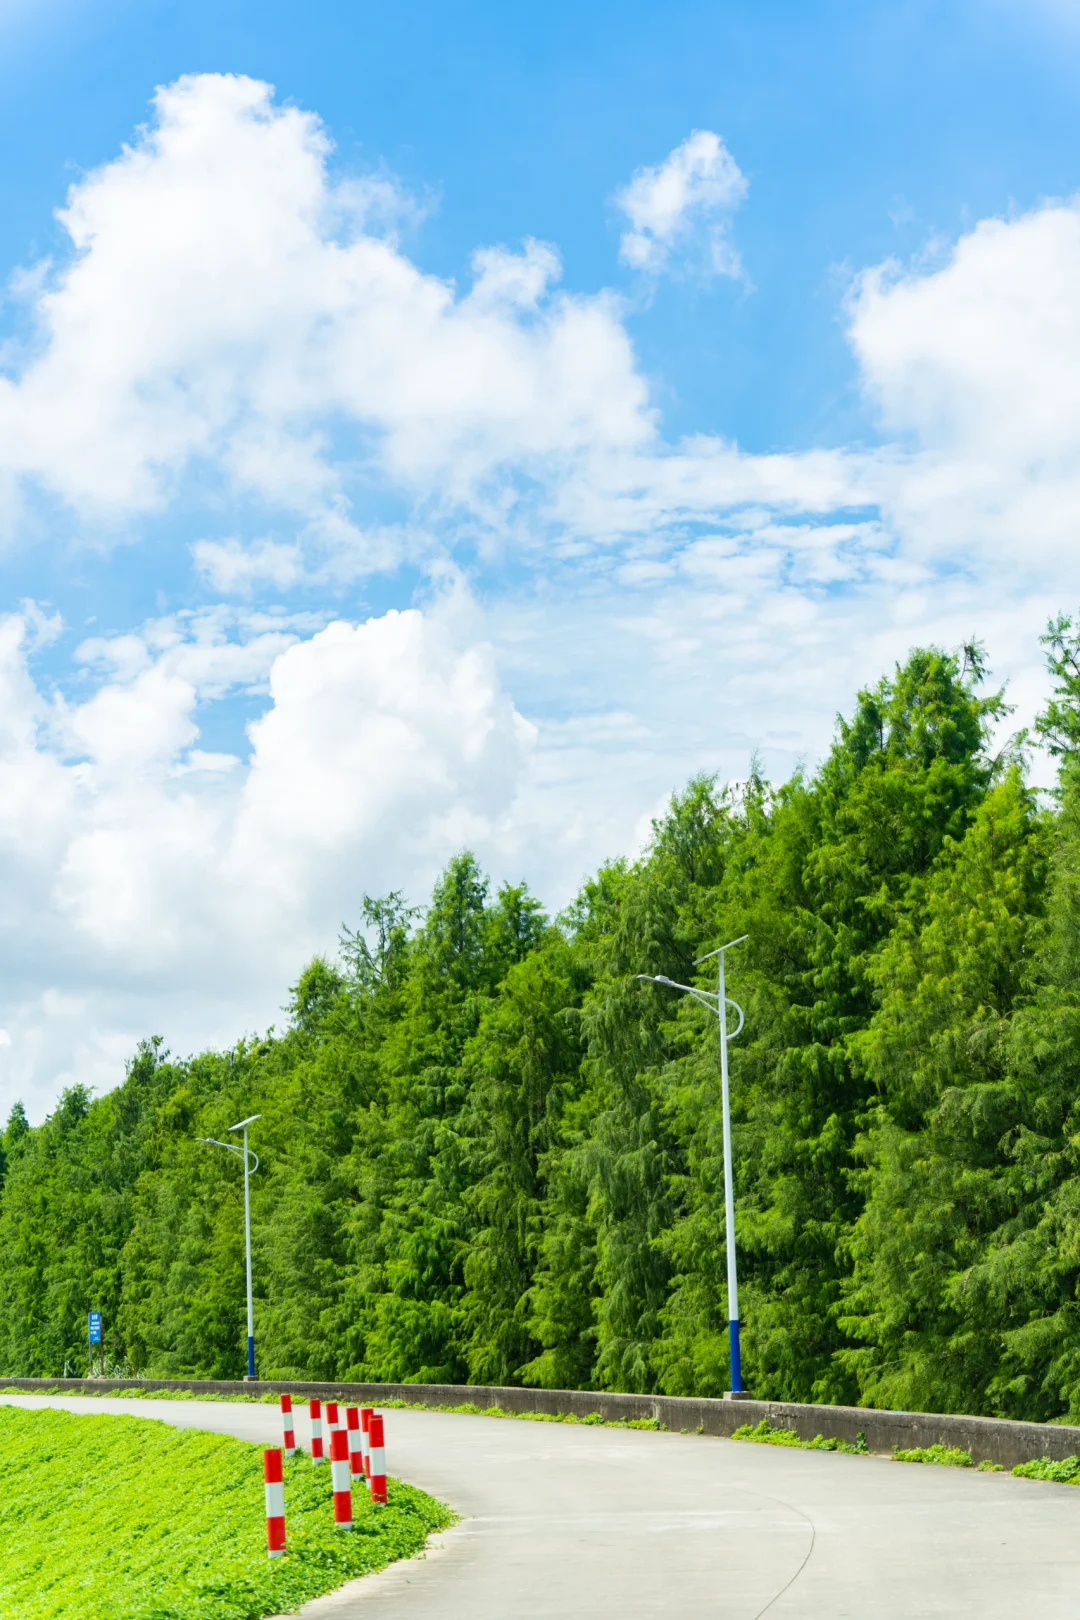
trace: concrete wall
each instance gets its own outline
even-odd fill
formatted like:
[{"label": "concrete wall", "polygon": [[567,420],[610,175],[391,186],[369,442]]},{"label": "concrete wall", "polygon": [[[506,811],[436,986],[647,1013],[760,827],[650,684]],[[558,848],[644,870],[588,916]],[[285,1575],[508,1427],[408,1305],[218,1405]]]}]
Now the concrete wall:
[{"label": "concrete wall", "polygon": [[861,1431],[871,1452],[891,1453],[894,1447],[922,1447],[937,1443],[968,1450],[975,1461],[988,1460],[1009,1468],[1035,1457],[1061,1458],[1080,1454],[1080,1428],[985,1418],[743,1400],[739,1401],[595,1392],[542,1390],[492,1386],[167,1380],[48,1379],[0,1378],[0,1387],[77,1394],[101,1394],[131,1390],[174,1390],[206,1395],[282,1393],[376,1405],[399,1399],[414,1405],[453,1406],[467,1403],[509,1411],[585,1416],[595,1413],[608,1420],[654,1418],[670,1430],[728,1436],[740,1425],[767,1419],[771,1426],[792,1428],[805,1440],[821,1435],[853,1442]]}]

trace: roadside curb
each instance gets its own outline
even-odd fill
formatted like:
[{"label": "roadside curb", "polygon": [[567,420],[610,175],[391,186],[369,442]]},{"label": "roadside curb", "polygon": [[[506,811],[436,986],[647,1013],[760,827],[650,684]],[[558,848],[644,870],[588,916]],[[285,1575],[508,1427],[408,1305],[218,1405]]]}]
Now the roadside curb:
[{"label": "roadside curb", "polygon": [[863,1434],[868,1451],[891,1454],[895,1447],[914,1448],[938,1444],[969,1451],[974,1462],[993,1461],[1008,1469],[1033,1458],[1046,1457],[1056,1462],[1080,1453],[1080,1427],[948,1414],[929,1414],[794,1403],[510,1387],[330,1382],[118,1379],[0,1378],[0,1385],[29,1393],[88,1394],[171,1391],[203,1395],[294,1395],[377,1405],[395,1401],[432,1408],[461,1406],[496,1407],[508,1413],[586,1418],[595,1415],[606,1421],[653,1419],[673,1431],[730,1437],[736,1428],[765,1419],[771,1427],[791,1428],[805,1441],[818,1435],[853,1442]]}]

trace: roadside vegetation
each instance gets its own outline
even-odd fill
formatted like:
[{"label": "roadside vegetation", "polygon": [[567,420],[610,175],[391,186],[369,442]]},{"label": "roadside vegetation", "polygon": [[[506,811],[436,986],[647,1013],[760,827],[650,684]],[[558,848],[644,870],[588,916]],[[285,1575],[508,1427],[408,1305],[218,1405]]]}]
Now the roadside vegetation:
[{"label": "roadside vegetation", "polygon": [[789,1428],[771,1426],[765,1418],[756,1425],[743,1425],[734,1431],[732,1439],[755,1443],[843,1453],[851,1455],[867,1455],[865,1435],[860,1431],[854,1442],[818,1435],[808,1440],[801,1438],[796,1431]]},{"label": "roadside vegetation", "polygon": [[[744,1425],[734,1431],[733,1440],[763,1444],[864,1455],[869,1454],[864,1436],[861,1432],[854,1443],[818,1436],[810,1440],[803,1439],[793,1429],[771,1426],[765,1418],[756,1425]],[[1005,1472],[1001,1465],[988,1459],[975,1463],[969,1450],[937,1444],[927,1447],[893,1448],[892,1458],[899,1462],[959,1468],[974,1468],[980,1472]],[[1012,1468],[1011,1473],[1018,1477],[1069,1484],[1080,1484],[1080,1458],[1072,1456],[1055,1462],[1046,1457],[1029,1460]]]},{"label": "roadside vegetation", "polygon": [[420,1550],[431,1533],[452,1523],[452,1512],[417,1489],[391,1480],[387,1506],[374,1508],[365,1491],[354,1491],[354,1531],[344,1534],[333,1525],[329,1468],[315,1469],[304,1455],[285,1465],[288,1550],[283,1559],[267,1559],[261,1447],[227,1437],[171,1428],[150,1419],[0,1407],[0,1616],[20,1620],[226,1620],[252,1620],[292,1612],[307,1600]]},{"label": "roadside vegetation", "polygon": [[0,1370],[45,1377],[86,1371],[86,1310],[103,1311],[109,1365],[149,1376],[239,1377],[244,1369],[242,1190],[232,1158],[195,1141],[259,1112],[253,1213],[259,1370],[268,1378],[530,1385],[716,1395],[729,1385],[716,1029],[705,1008],[635,974],[709,984],[695,957],[745,932],[730,960],[729,991],[747,1011],[731,1067],[746,1386],[764,1398],[1080,1421],[1080,1098],[1080,627],[1062,618],[1046,638],[1054,696],[1038,724],[1061,769],[1056,796],[1036,793],[979,649],[923,649],[855,699],[821,768],[774,786],[756,769],[739,785],[697,780],[674,799],[641,857],[604,866],[556,921],[520,886],[492,891],[471,855],[454,859],[421,913],[397,893],[359,902],[336,959],[310,963],[293,988],[280,1029],[184,1060],[146,1040],[117,1089],[98,1099],[73,1086],[44,1125],[31,1129],[17,1107],[3,1132],[0,1201]]}]

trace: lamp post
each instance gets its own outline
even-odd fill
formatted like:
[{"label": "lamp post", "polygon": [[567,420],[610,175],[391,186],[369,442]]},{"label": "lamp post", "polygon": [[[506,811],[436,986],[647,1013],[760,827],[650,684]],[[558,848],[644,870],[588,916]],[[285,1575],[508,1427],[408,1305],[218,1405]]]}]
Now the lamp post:
[{"label": "lamp post", "polygon": [[230,1152],[242,1156],[244,1163],[244,1196],[247,1318],[247,1380],[255,1380],[255,1370],[250,1205],[249,1176],[258,1168],[259,1161],[257,1156],[248,1146],[248,1127],[262,1116],[256,1114],[228,1128],[229,1132],[243,1131],[243,1147],[208,1138],[197,1138],[200,1142],[221,1147]]},{"label": "lamp post", "polygon": [[[728,1042],[741,1032],[744,1022],[743,1010],[725,994],[725,952],[748,938],[745,934],[697,960],[694,965],[699,965],[714,957],[718,959],[718,992],[703,991],[695,987],[678,983],[663,975],[636,975],[639,979],[673,988],[691,995],[718,1017],[720,1038],[725,1219],[730,1358],[731,1396],[742,1396],[739,1313],[734,1222],[734,1207],[729,1095]],[[726,1009],[728,1005],[734,1007],[739,1019],[736,1029],[728,1033]]]}]

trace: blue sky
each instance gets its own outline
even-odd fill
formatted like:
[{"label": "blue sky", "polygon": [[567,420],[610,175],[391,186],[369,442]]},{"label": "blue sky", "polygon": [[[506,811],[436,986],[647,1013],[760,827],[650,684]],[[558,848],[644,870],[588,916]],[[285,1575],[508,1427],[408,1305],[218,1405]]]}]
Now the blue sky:
[{"label": "blue sky", "polygon": [[473,845],[498,880],[526,877],[554,908],[603,857],[638,848],[668,792],[700,769],[738,780],[755,750],[775,775],[821,756],[837,710],[915,642],[981,634],[1025,721],[1042,699],[1038,628],[1076,596],[1074,511],[1080,489],[1080,108],[1080,5],[1060,4],[242,5],[0,0],[0,254],[9,291],[0,313],[0,571],[6,725],[0,823],[11,904],[0,937],[0,1108],[21,1094],[38,1114],[66,1083],[113,1084],[136,1038],[160,1031],[179,1052],[271,1022],[302,960],[355,918],[361,894],[399,886],[419,898],[454,849]]}]

